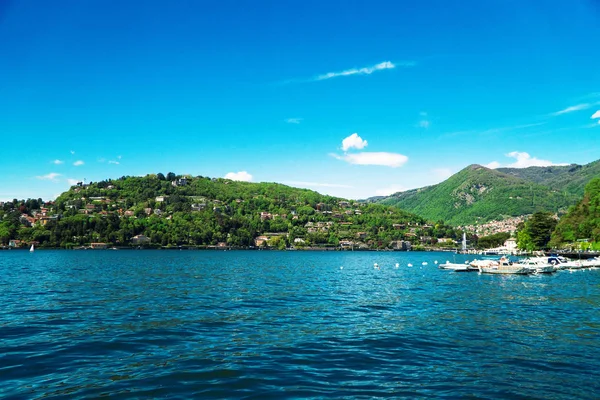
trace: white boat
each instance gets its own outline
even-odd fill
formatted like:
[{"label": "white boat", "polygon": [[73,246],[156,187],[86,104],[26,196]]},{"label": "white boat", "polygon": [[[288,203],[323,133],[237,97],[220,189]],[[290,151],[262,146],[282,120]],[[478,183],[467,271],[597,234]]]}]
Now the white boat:
[{"label": "white boat", "polygon": [[478,268],[481,273],[498,274],[519,274],[523,275],[532,273],[530,269],[518,264],[514,264],[505,257],[501,257],[499,261],[491,260],[474,260],[470,265]]},{"label": "white boat", "polygon": [[519,265],[530,270],[533,273],[552,273],[558,270],[553,264],[551,264],[542,258],[529,258],[520,261],[517,265]]},{"label": "white boat", "polygon": [[579,269],[584,267],[583,261],[579,260],[570,260],[564,257],[551,255],[547,258],[547,262],[555,266],[558,270],[571,269]]},{"label": "white boat", "polygon": [[582,266],[585,267],[600,267],[600,258],[598,257],[594,257],[596,258],[593,258],[581,261]]},{"label": "white boat", "polygon": [[32,244],[29,251],[32,252],[34,252],[34,244]]},{"label": "white boat", "polygon": [[439,264],[439,268],[441,269],[452,270],[456,272],[470,271],[473,270],[469,265],[463,264],[453,263],[447,262],[443,264]]}]

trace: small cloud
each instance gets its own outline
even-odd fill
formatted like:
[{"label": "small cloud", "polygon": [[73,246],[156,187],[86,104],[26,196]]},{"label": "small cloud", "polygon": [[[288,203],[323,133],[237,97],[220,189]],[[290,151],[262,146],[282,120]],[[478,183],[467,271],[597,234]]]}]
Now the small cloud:
[{"label": "small cloud", "polygon": [[253,177],[253,176],[246,171],[242,171],[238,172],[232,172],[228,173],[223,177],[226,179],[231,179],[231,180],[248,182],[252,181]]},{"label": "small cloud", "polygon": [[341,156],[336,154],[331,154],[331,156],[339,160],[345,161],[351,164],[360,165],[370,165],[385,166],[395,168],[403,166],[408,161],[408,157],[402,154],[385,152],[360,152],[362,153],[345,154]]},{"label": "small cloud", "polygon": [[64,164],[64,161],[57,159],[51,162],[54,163],[52,164],[59,165]]},{"label": "small cloud", "polygon": [[75,153],[76,152],[72,150],[70,151],[71,155],[74,155]]},{"label": "small cloud", "polygon": [[74,162],[73,165],[76,166],[80,166],[85,164],[84,161],[80,160],[78,160]]},{"label": "small cloud", "polygon": [[436,169],[432,169],[432,173],[438,177],[440,179],[444,180],[448,178],[453,175],[453,173],[451,169],[447,168],[434,168]]},{"label": "small cloud", "polygon": [[346,151],[352,148],[358,149],[362,149],[368,145],[367,141],[362,139],[356,132],[342,140],[342,151]]},{"label": "small cloud", "polygon": [[68,182],[70,186],[74,186],[75,185],[79,182],[81,182],[81,180],[70,178],[68,178],[67,181]]},{"label": "small cloud", "polygon": [[104,158],[98,158],[98,162],[101,163],[107,162],[106,161],[106,159]]},{"label": "small cloud", "polygon": [[317,76],[314,80],[319,81],[343,76],[360,75],[369,75],[377,71],[396,68],[397,66],[408,67],[416,66],[416,62],[404,62],[396,64],[389,61],[385,61],[378,64],[368,67],[358,68],[354,68],[338,72],[331,72]]},{"label": "small cloud", "polygon": [[303,119],[304,118],[289,118],[285,120],[286,123],[293,124],[300,124]]},{"label": "small cloud", "polygon": [[419,113],[419,115],[421,118],[418,124],[418,127],[426,129],[430,127],[431,125],[431,121],[427,118],[428,114],[427,112],[423,111]]},{"label": "small cloud", "polygon": [[484,166],[490,169],[495,169],[500,168],[501,164],[500,163],[496,161],[493,161],[489,163]]},{"label": "small cloud", "polygon": [[46,180],[54,182],[58,182],[58,180],[57,178],[61,176],[61,174],[52,172],[46,175],[40,176],[36,176],[37,179],[42,180]]},{"label": "small cloud", "polygon": [[111,164],[118,165],[121,163],[119,161],[111,160],[107,162],[109,163],[107,164]]},{"label": "small cloud", "polygon": [[393,184],[388,187],[376,190],[375,193],[378,196],[389,196],[395,193],[402,192],[406,190],[408,190],[404,186],[396,184]]},{"label": "small cloud", "polygon": [[293,186],[308,187],[316,187],[339,188],[353,188],[353,186],[345,185],[344,184],[328,183],[307,182],[303,181],[284,181],[283,183],[287,185]]},{"label": "small cloud", "polygon": [[553,116],[557,116],[583,110],[590,108],[592,104],[587,103],[584,103],[572,106],[571,106],[564,109],[551,114]]},{"label": "small cloud", "polygon": [[123,157],[120,155],[116,157],[119,159],[120,159]]},{"label": "small cloud", "polygon": [[591,119],[600,119],[600,110],[599,110],[595,112],[591,117]]}]

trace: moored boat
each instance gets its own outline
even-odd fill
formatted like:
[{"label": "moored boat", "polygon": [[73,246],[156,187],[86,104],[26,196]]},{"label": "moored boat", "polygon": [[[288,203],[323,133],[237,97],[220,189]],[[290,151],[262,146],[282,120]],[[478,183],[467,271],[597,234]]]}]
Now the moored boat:
[{"label": "moored boat", "polygon": [[473,269],[469,267],[470,266],[466,264],[462,264],[454,263],[447,262],[443,264],[439,264],[439,268],[441,269],[452,270],[456,272],[461,272],[472,271]]},{"label": "moored boat", "polygon": [[500,260],[474,260],[471,264],[471,266],[476,266],[481,273],[496,274],[515,274],[524,275],[529,274],[533,271],[523,266],[518,264],[514,264],[505,257],[501,257]]}]

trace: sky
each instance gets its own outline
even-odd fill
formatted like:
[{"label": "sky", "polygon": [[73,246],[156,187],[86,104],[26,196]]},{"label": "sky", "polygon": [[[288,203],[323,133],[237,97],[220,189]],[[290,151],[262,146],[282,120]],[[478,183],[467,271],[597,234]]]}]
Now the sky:
[{"label": "sky", "polygon": [[494,167],[587,163],[600,159],[600,0],[463,0],[459,3],[445,0],[295,1],[212,0],[167,2],[161,1],[61,0],[50,2],[31,0],[0,0],[0,200],[34,198],[53,199],[75,182],[170,172],[262,182],[277,182],[347,198],[360,199],[438,183],[472,163]]}]

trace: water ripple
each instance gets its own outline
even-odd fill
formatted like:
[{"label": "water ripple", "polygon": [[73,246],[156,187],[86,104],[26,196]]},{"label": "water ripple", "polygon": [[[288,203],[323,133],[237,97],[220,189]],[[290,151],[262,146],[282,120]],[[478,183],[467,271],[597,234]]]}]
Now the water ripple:
[{"label": "water ripple", "polygon": [[[447,259],[446,253],[362,253],[103,251],[91,252],[41,251],[34,253],[12,251],[0,253],[0,396],[7,398],[165,397],[186,399],[192,397],[265,399],[270,398],[514,398],[533,399],[596,398],[600,388],[599,336],[600,332],[600,274],[597,270],[579,274],[562,273],[543,277],[506,277],[450,273],[437,269],[432,261]],[[376,261],[382,270],[372,269]]]}]

